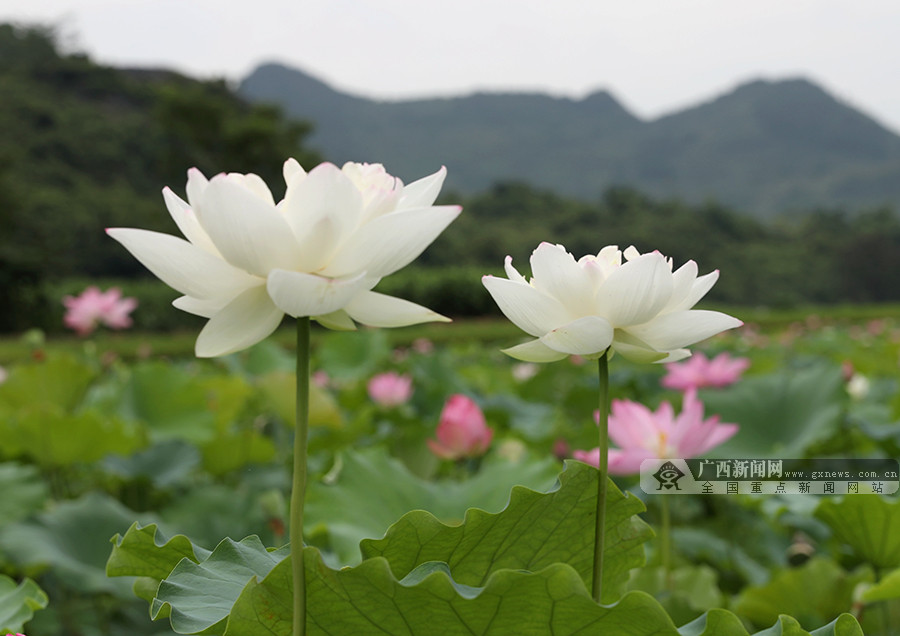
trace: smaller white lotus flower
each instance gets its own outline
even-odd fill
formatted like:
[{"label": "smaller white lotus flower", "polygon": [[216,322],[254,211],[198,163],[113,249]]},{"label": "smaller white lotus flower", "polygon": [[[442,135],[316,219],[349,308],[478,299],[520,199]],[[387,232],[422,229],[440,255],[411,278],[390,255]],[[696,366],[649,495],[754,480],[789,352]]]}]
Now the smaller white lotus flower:
[{"label": "smaller white lotus flower", "polygon": [[587,255],[577,261],[563,246],[543,242],[533,253],[530,261],[533,276],[529,282],[512,265],[512,258],[507,256],[505,262],[506,279],[492,276],[483,276],[483,283],[502,311],[513,323],[536,339],[505,350],[511,357],[530,362],[549,362],[562,359],[569,355],[598,358],[609,349],[638,362],[670,362],[690,356],[687,346],[744,323],[721,312],[690,309],[709,291],[718,278],[718,270],[699,278],[697,264],[690,260],[673,273],[671,260],[656,252],[641,254],[632,246],[621,252],[616,245],[604,247],[597,255]]},{"label": "smaller white lotus flower", "polygon": [[347,163],[341,169],[325,162],[308,173],[292,158],[283,165],[287,189],[284,199],[276,204],[264,180],[253,174],[219,174],[208,181],[196,168],[188,171],[187,203],[165,187],[163,194],[168,210],[186,239],[141,229],[115,228],[106,230],[155,275],[184,295],[173,302],[178,309],[209,318],[194,347],[198,357],[220,356],[249,347],[273,333],[285,314],[295,317],[309,316],[330,329],[355,329],[355,321],[372,326],[391,327],[448,319],[420,305],[371,291],[381,278],[409,264],[458,216],[459,206],[433,206],[446,174],[445,169],[406,186],[378,164]]}]

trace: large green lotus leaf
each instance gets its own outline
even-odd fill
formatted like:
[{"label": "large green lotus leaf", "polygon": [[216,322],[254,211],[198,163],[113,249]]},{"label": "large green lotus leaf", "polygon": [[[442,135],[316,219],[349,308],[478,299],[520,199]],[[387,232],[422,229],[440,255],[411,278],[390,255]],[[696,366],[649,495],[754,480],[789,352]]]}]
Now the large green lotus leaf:
[{"label": "large green lotus leaf", "polygon": [[183,483],[200,464],[200,452],[195,446],[180,440],[166,440],[128,456],[114,455],[108,456],[100,463],[104,471],[125,479],[132,480],[145,479],[158,488],[164,488]]},{"label": "large green lotus leaf", "polygon": [[227,356],[221,359],[230,373],[253,377],[262,375],[276,370],[289,371],[295,369],[296,359],[292,352],[288,351],[271,339],[266,339],[255,345],[236,354]]},{"label": "large green lotus leaf", "polygon": [[[762,584],[769,579],[769,570],[765,565],[746,552],[745,545],[735,537],[722,538],[708,528],[698,527],[678,527],[672,529],[673,543],[678,546],[679,553],[693,562],[709,563],[721,570],[734,572],[738,574],[750,584]],[[732,517],[728,516],[722,520],[727,522]]]},{"label": "large green lotus leaf", "polygon": [[874,494],[862,494],[843,497],[843,499],[825,498],[816,509],[815,516],[823,521],[831,528],[835,538],[848,545],[864,560],[877,568],[895,568],[900,566],[900,500],[890,500]]},{"label": "large green lotus leaf", "polygon": [[[159,518],[167,528],[174,528],[202,545],[215,545],[225,536],[246,536],[252,534],[265,535],[269,530],[266,513],[261,502],[264,491],[257,485],[253,487],[243,484],[239,487],[227,486],[220,484],[206,484],[194,488],[158,511]],[[266,539],[274,541],[275,537],[267,536]]]},{"label": "large green lotus leaf", "polygon": [[148,425],[152,441],[179,439],[199,444],[212,439],[215,434],[216,413],[203,380],[174,364],[162,362],[145,362],[131,368],[131,375],[119,396],[118,411],[123,417],[144,422]]},{"label": "large green lotus leaf", "polygon": [[854,587],[871,576],[867,573],[849,574],[833,561],[823,557],[814,557],[801,567],[779,571],[766,585],[744,588],[734,607],[735,612],[758,626],[770,624],[782,614],[790,615],[806,625],[818,625],[834,619],[852,606]]},{"label": "large green lotus leaf", "polygon": [[551,438],[555,433],[553,426],[555,408],[552,404],[527,401],[510,394],[500,394],[483,401],[482,406],[487,417],[492,423],[504,418],[510,429],[531,442],[539,442]]},{"label": "large green lotus leaf", "polygon": [[220,431],[227,430],[232,424],[240,419],[247,406],[248,401],[254,393],[254,388],[243,377],[235,375],[217,375],[201,379],[199,383],[205,392],[207,408],[214,414],[216,427]]},{"label": "large green lotus leaf", "polygon": [[863,592],[861,598],[864,602],[869,603],[878,601],[895,599],[900,598],[900,568],[890,572],[877,582]]},{"label": "large green lotus leaf", "polygon": [[111,417],[96,410],[90,410],[72,414],[51,406],[37,404],[32,408],[22,408],[17,416],[0,422],[0,446],[10,454],[31,456],[38,465],[49,467],[95,462],[112,453],[127,454],[145,445],[145,433],[139,426],[115,417]]},{"label": "large green lotus leaf", "polygon": [[554,483],[558,468],[556,462],[550,458],[537,461],[511,461],[499,458],[485,462],[477,474],[464,481],[425,481],[411,474],[402,463],[388,456],[383,449],[377,448],[359,452],[348,451],[342,455],[343,464],[336,478],[326,483],[318,482],[311,485],[307,497],[305,530],[310,536],[327,533],[330,545],[344,565],[360,561],[359,542],[365,538],[381,537],[392,523],[410,510],[426,510],[445,523],[460,523],[468,507],[476,507],[496,511],[504,507],[514,484],[522,484],[534,488],[546,488]]},{"label": "large green lotus leaf", "polygon": [[[756,633],[755,636],[864,636],[861,627],[855,618],[849,614],[843,614],[827,625],[810,632],[804,630],[799,622],[791,616],[780,615],[772,627]],[[690,623],[679,628],[678,633],[682,636],[748,636],[748,633],[739,619],[731,612],[721,609],[713,609]]]},{"label": "large green lotus leaf", "polygon": [[718,585],[718,574],[714,569],[706,565],[686,565],[667,571],[661,566],[639,568],[634,570],[628,582],[628,589],[644,591],[655,597],[663,606],[675,623],[680,624],[696,619],[700,613],[723,606],[724,596]]},{"label": "large green lotus leaf", "polygon": [[384,330],[363,330],[358,332],[339,332],[329,333],[328,338],[323,340],[316,353],[321,366],[331,377],[343,380],[354,380],[366,378],[381,368],[389,357],[391,351]]},{"label": "large green lotus leaf", "polygon": [[819,365],[795,371],[782,371],[761,376],[747,377],[726,390],[704,391],[701,396],[707,416],[718,414],[723,422],[738,423],[741,428],[732,439],[710,452],[715,456],[751,458],[768,457],[792,458],[805,456],[805,452],[812,444],[828,437],[835,431],[840,419],[843,381],[838,365]]},{"label": "large green lotus leaf", "polygon": [[739,618],[731,612],[723,609],[712,609],[678,629],[680,636],[748,636],[748,632]]},{"label": "large green lotus leaf", "polygon": [[[447,562],[455,580],[464,585],[482,586],[490,575],[502,569],[540,570],[554,563],[566,563],[579,573],[587,587],[592,583],[594,524],[597,497],[598,470],[583,463],[575,461],[566,463],[566,468],[559,478],[559,487],[546,494],[520,486],[513,487],[507,507],[495,514],[469,508],[462,524],[446,525],[428,512],[416,510],[405,515],[390,528],[382,540],[363,540],[361,547],[364,558],[385,557],[396,576],[403,577],[423,563],[434,561]],[[604,558],[603,602],[611,602],[618,598],[631,568],[644,565],[643,545],[653,534],[649,527],[635,515],[645,510],[643,503],[634,496],[624,494],[610,481],[608,485]]]},{"label": "large green lotus leaf", "polygon": [[186,558],[196,563],[210,555],[209,551],[195,545],[184,535],[176,535],[170,539],[158,530],[156,523],[143,526],[135,522],[128,529],[124,535],[115,534],[111,540],[113,548],[106,565],[106,574],[110,577],[128,576],[139,577],[134,589],[136,595],[150,602],[155,597],[159,582],[168,576],[179,562]]},{"label": "large green lotus leaf", "polygon": [[[381,558],[368,559],[355,567],[336,570],[326,567],[316,549],[308,548],[304,551],[307,585],[307,636],[345,636],[349,634],[382,634],[394,636],[489,636],[521,636],[614,634],[618,636],[678,635],[673,623],[653,598],[641,592],[631,592],[612,606],[600,606],[593,601],[578,573],[565,564],[557,563],[536,572],[500,570],[489,577],[482,589],[454,582],[446,563],[425,563],[400,581],[395,578],[387,561]],[[224,636],[290,636],[292,615],[290,559],[284,559],[263,580],[251,579],[235,603]]]},{"label": "large green lotus leaf", "polygon": [[289,548],[268,552],[257,536],[250,536],[238,542],[225,538],[209,556],[199,562],[186,558],[181,560],[165,579],[161,581],[151,607],[151,617],[155,619],[168,614],[173,628],[176,632],[184,634],[218,634],[222,632],[233,604],[252,577],[264,577],[289,554]]},{"label": "large green lotus leaf", "polygon": [[66,585],[81,592],[109,592],[124,598],[130,598],[131,594],[127,582],[110,579],[106,576],[105,566],[109,553],[108,538],[118,531],[131,525],[137,515],[106,495],[97,493],[90,493],[78,499],[59,503],[52,509],[39,515],[33,520],[11,524],[0,529],[0,547],[16,565],[24,567],[50,567]]},{"label": "large green lotus leaf", "polygon": [[0,464],[0,510],[0,526],[23,519],[31,513],[41,509],[49,497],[49,492],[46,484],[41,478],[36,467],[9,462]]},{"label": "large green lotus leaf", "polygon": [[202,445],[203,465],[208,472],[214,475],[222,475],[254,463],[263,463],[272,459],[275,454],[275,447],[271,439],[263,435],[255,429],[246,429],[241,431],[220,433],[214,439]]},{"label": "large green lotus leaf", "polygon": [[[295,421],[296,401],[296,374],[286,371],[274,371],[263,376],[256,382],[267,408],[289,426],[293,427]],[[337,404],[332,396],[325,390],[311,383],[310,388],[309,418],[310,426],[314,427],[323,426],[331,428],[340,428],[343,424],[341,414]]]},{"label": "large green lotus leaf", "polygon": [[0,387],[0,404],[15,409],[36,404],[50,404],[64,412],[71,412],[79,406],[96,374],[92,368],[69,355],[52,355],[43,360],[17,366],[12,369],[7,380]]},{"label": "large green lotus leaf", "polygon": [[23,629],[23,625],[33,617],[34,611],[45,608],[48,602],[48,597],[33,580],[27,579],[18,584],[12,579],[0,573],[0,633],[17,632]]}]

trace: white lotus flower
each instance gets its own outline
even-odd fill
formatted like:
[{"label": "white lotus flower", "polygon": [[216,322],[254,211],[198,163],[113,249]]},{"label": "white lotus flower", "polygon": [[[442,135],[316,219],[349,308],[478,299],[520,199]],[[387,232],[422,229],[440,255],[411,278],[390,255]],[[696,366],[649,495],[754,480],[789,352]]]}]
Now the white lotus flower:
[{"label": "white lotus flower", "polygon": [[276,329],[285,314],[295,317],[309,316],[330,329],[355,329],[354,321],[373,326],[392,327],[448,319],[417,304],[371,291],[381,278],[412,262],[462,211],[458,206],[433,206],[446,174],[445,168],[406,187],[379,164],[346,163],[342,169],[325,162],[308,173],[291,158],[283,165],[287,189],[284,199],[277,204],[263,180],[255,174],[219,174],[208,181],[196,168],[188,171],[187,203],[167,188],[162,191],[169,211],[186,240],[170,235],[138,229],[114,228],[106,230],[156,276],[184,295],[173,302],[178,309],[209,318],[196,343],[196,354],[203,358],[233,353],[261,341]]},{"label": "white lotus flower", "polygon": [[672,262],[657,252],[641,254],[632,246],[622,252],[615,246],[604,247],[597,255],[587,255],[577,261],[563,246],[544,242],[533,252],[531,259],[533,277],[529,282],[513,267],[511,257],[506,256],[505,267],[508,279],[485,275],[483,283],[503,312],[513,323],[536,339],[505,350],[510,357],[533,362],[551,362],[573,354],[596,359],[610,348],[629,359],[642,362],[671,362],[691,355],[685,347],[725,330],[743,325],[740,320],[719,312],[690,309],[709,291],[718,278],[718,270],[698,278],[696,262],[690,260],[673,273]]}]

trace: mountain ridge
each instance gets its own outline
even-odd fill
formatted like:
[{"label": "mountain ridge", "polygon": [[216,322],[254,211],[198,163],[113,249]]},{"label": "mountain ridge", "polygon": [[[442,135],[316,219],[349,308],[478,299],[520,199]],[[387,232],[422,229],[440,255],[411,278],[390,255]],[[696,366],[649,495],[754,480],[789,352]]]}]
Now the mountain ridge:
[{"label": "mountain ridge", "polygon": [[805,78],[750,81],[690,107],[647,120],[635,116],[607,90],[597,90],[579,99],[536,92],[476,92],[469,95],[401,100],[376,100],[341,92],[311,74],[281,64],[269,63],[259,66],[242,81],[237,91],[247,100],[278,103],[289,115],[313,122],[315,129],[308,142],[336,163],[351,160],[378,160],[396,174],[417,178],[444,164],[449,168],[448,187],[467,194],[483,190],[500,181],[520,181],[590,201],[612,186],[627,185],[657,196],[681,198],[690,202],[714,199],[759,216],[771,216],[787,210],[817,208],[898,206],[900,195],[900,136]]}]

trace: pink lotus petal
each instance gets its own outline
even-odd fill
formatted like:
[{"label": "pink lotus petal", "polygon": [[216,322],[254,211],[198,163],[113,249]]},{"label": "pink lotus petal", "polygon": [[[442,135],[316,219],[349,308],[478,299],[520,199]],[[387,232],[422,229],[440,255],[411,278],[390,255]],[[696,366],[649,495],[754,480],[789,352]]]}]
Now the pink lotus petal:
[{"label": "pink lotus petal", "polygon": [[105,292],[101,292],[96,286],[89,286],[78,296],[66,296],[61,300],[67,311],[63,320],[65,325],[75,331],[78,335],[85,336],[92,332],[101,324],[113,329],[123,329],[131,326],[132,321],[129,315],[139,304],[135,298],[121,298],[121,291],[117,288],[111,288]]},{"label": "pink lotus petal", "polygon": [[663,387],[679,390],[708,387],[721,388],[737,382],[745,370],[749,367],[750,361],[746,358],[732,358],[728,353],[722,352],[710,361],[703,353],[697,353],[684,362],[670,363],[666,365],[667,374],[661,381]]},{"label": "pink lotus petal", "polygon": [[482,410],[469,398],[459,393],[450,397],[444,407],[436,433],[437,440],[428,440],[429,447],[435,455],[443,459],[455,460],[467,457],[478,457],[486,452],[493,438],[494,431],[487,426]]},{"label": "pink lotus petal", "polygon": [[[691,389],[684,396],[682,411],[676,416],[670,402],[662,402],[654,413],[639,403],[625,400],[613,400],[609,423],[609,437],[620,448],[610,448],[608,456],[610,474],[637,474],[643,460],[651,458],[674,458],[687,459],[699,456],[731,438],[738,430],[738,425],[720,423],[717,415],[704,419],[704,408],[696,394],[696,390]],[[575,450],[572,457],[595,466],[599,465],[599,448],[588,451]]]},{"label": "pink lotus petal", "polygon": [[407,375],[401,375],[395,372],[387,372],[372,377],[367,384],[367,390],[371,400],[384,407],[393,407],[406,403],[412,395],[412,378]]}]

